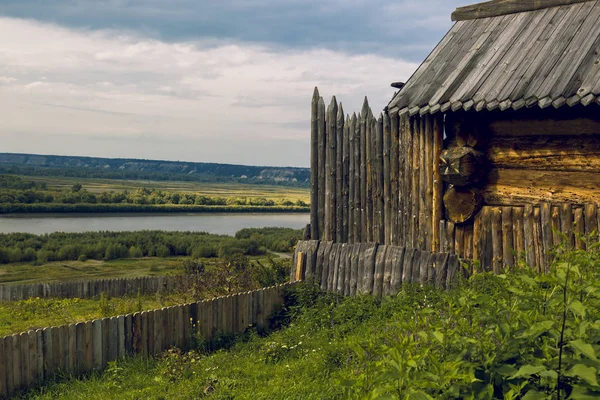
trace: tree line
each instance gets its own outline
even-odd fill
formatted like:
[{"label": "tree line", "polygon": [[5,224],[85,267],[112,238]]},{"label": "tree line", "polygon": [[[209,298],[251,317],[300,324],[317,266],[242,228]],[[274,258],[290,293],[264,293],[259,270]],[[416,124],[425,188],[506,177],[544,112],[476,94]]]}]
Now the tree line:
[{"label": "tree line", "polygon": [[[20,178],[8,175],[0,175],[0,212],[99,212],[144,211],[143,207],[136,206],[213,206],[239,208],[243,211],[245,207],[287,207],[308,208],[307,204],[301,200],[293,201],[285,199],[276,201],[262,197],[231,196],[227,197],[207,196],[199,193],[166,191],[152,188],[140,188],[133,191],[107,191],[100,193],[94,193],[90,192],[77,183],[69,189],[61,190],[48,190],[46,184],[28,181]],[[74,208],[64,205],[96,205],[93,207]],[[131,207],[104,207],[100,205],[122,205]],[[25,207],[21,205],[49,205],[54,205],[50,207],[45,206]],[[166,207],[160,211],[179,211],[179,209],[173,210]],[[186,209],[186,211],[206,211],[201,207],[197,210]]]},{"label": "tree line", "polygon": [[195,258],[225,257],[235,255],[263,255],[269,250],[279,252],[290,252],[302,235],[302,231],[286,228],[263,228],[261,229],[244,229],[238,232],[235,237],[197,232],[135,231],[125,232],[109,232],[59,233],[39,235],[20,233],[0,234],[0,264],[27,262],[41,264],[52,261],[78,260],[83,261],[90,259],[99,260],[112,260],[126,258],[188,256]]}]

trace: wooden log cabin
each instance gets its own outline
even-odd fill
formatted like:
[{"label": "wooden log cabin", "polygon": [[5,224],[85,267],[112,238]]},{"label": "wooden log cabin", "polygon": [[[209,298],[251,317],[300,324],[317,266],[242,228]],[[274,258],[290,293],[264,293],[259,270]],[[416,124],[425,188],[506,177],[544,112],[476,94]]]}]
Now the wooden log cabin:
[{"label": "wooden log cabin", "polygon": [[478,260],[483,269],[496,271],[522,261],[541,270],[547,269],[551,260],[550,251],[564,239],[567,246],[586,248],[583,236],[599,230],[600,178],[600,0],[495,0],[456,9],[451,17],[455,24],[407,82],[392,84],[399,89],[381,115],[375,117],[366,102],[359,114],[345,116],[334,97],[328,109],[316,89],[313,97],[311,154],[312,180],[311,238],[336,242],[376,242],[423,250],[449,252],[468,260]]}]

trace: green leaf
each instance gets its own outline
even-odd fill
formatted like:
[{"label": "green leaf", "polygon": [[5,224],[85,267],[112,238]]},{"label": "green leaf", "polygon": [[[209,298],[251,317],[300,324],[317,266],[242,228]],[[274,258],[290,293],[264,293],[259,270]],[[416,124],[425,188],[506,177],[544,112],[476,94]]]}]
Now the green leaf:
[{"label": "green leaf", "polygon": [[571,369],[566,375],[572,377],[576,377],[582,380],[592,386],[599,387],[597,380],[596,375],[596,368],[587,366],[583,364],[575,364]]},{"label": "green leaf", "polygon": [[570,341],[569,343],[570,347],[578,353],[584,355],[588,358],[593,360],[597,360],[597,358],[595,352],[593,348],[590,344],[585,342],[580,339],[576,339],[578,340]]},{"label": "green leaf", "polygon": [[586,313],[585,308],[581,302],[577,300],[575,300],[569,305],[569,309],[574,312],[573,313],[582,318],[584,318]]},{"label": "green leaf", "polygon": [[516,373],[517,371],[514,365],[508,364],[502,364],[495,370],[499,373],[504,376],[510,376]]},{"label": "green leaf", "polygon": [[523,400],[537,400],[541,399],[546,398],[545,394],[534,389],[531,390],[530,390],[522,397],[520,398]]},{"label": "green leaf", "polygon": [[419,400],[433,400],[433,397],[432,397],[424,392],[420,391],[412,391],[410,395],[410,399]]},{"label": "green leaf", "polygon": [[522,334],[522,337],[532,339],[536,338],[551,329],[554,325],[554,321],[548,320],[544,321],[541,321],[534,324]]},{"label": "green leaf", "polygon": [[542,377],[549,378],[554,380],[558,379],[558,375],[556,371],[552,370],[546,370],[548,371],[543,371],[539,373],[539,376]]},{"label": "green leaf", "polygon": [[521,367],[516,373],[512,375],[509,379],[514,379],[522,377],[529,377],[529,376],[538,374],[543,371],[546,371],[546,367],[542,365],[529,365],[529,364]]},{"label": "green leaf", "polygon": [[434,331],[433,334],[436,339],[441,343],[443,344],[444,338],[444,334],[439,331]]},{"label": "green leaf", "polygon": [[594,392],[588,389],[584,388],[580,386],[575,386],[572,391],[569,397],[569,399],[576,400],[585,400],[598,399],[599,395],[599,393],[598,392]]}]

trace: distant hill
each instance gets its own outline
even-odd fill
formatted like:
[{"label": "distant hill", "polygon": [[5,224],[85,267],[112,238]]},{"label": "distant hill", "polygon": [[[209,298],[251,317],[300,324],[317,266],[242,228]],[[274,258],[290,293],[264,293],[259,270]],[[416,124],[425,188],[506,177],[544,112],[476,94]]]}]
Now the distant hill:
[{"label": "distant hill", "polygon": [[176,180],[210,182],[234,182],[275,184],[295,186],[308,186],[310,179],[310,168],[282,167],[269,167],[211,163],[132,159],[127,159],[69,156],[44,155],[13,153],[0,153],[0,173],[7,173],[34,176],[62,176],[88,178],[161,180]]}]

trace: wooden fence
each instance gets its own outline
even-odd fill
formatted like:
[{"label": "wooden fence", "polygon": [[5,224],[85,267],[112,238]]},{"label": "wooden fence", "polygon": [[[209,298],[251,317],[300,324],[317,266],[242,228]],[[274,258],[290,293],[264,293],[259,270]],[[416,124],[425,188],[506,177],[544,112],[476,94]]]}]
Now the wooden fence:
[{"label": "wooden fence", "polygon": [[126,295],[134,295],[138,293],[145,294],[152,294],[158,292],[165,292],[169,293],[180,288],[183,282],[176,277],[159,276],[155,277],[123,278],[82,281],[42,283],[32,284],[20,284],[16,285],[6,284],[0,285],[0,301],[4,302],[9,301],[23,300],[31,297],[50,298],[97,298],[102,292],[111,297],[118,297]]},{"label": "wooden fence", "polygon": [[319,281],[322,290],[337,291],[345,295],[368,294],[379,296],[392,295],[397,293],[402,283],[418,283],[435,285],[441,288],[449,287],[459,274],[466,274],[467,270],[463,268],[457,255],[424,251],[392,245],[380,245],[376,243],[337,243],[311,240],[298,242],[293,261],[296,271],[303,271],[304,277],[294,274],[291,280],[303,279]]},{"label": "wooden fence", "polygon": [[242,332],[250,325],[266,328],[270,314],[284,302],[284,290],[294,283],[289,283],[258,290],[187,304],[67,325],[34,330],[0,338],[0,397],[4,398],[19,391],[37,386],[61,372],[78,375],[105,368],[109,362],[131,355],[155,356],[173,346],[186,350],[192,346],[194,334],[199,333],[207,340],[219,332],[227,334]]},{"label": "wooden fence", "polygon": [[484,270],[498,272],[505,266],[512,266],[521,261],[541,272],[546,272],[551,262],[551,254],[553,249],[564,241],[567,248],[586,249],[586,244],[581,238],[594,232],[600,232],[600,220],[596,204],[576,205],[567,203],[553,204],[544,202],[536,205],[514,206],[484,206],[475,218],[474,223],[467,225],[456,225],[446,221],[440,222],[441,240],[439,251],[453,253],[464,259],[478,260]]},{"label": "wooden fence", "polygon": [[389,115],[385,110],[378,117],[374,116],[366,98],[361,112],[347,115],[334,96],[326,110],[324,101],[316,88],[312,99],[311,140],[311,239],[345,243],[374,242],[404,246],[426,250],[438,249],[439,245],[439,222],[442,218],[443,183],[439,175],[439,157],[443,147],[443,121],[439,115],[410,116],[397,114]]}]

